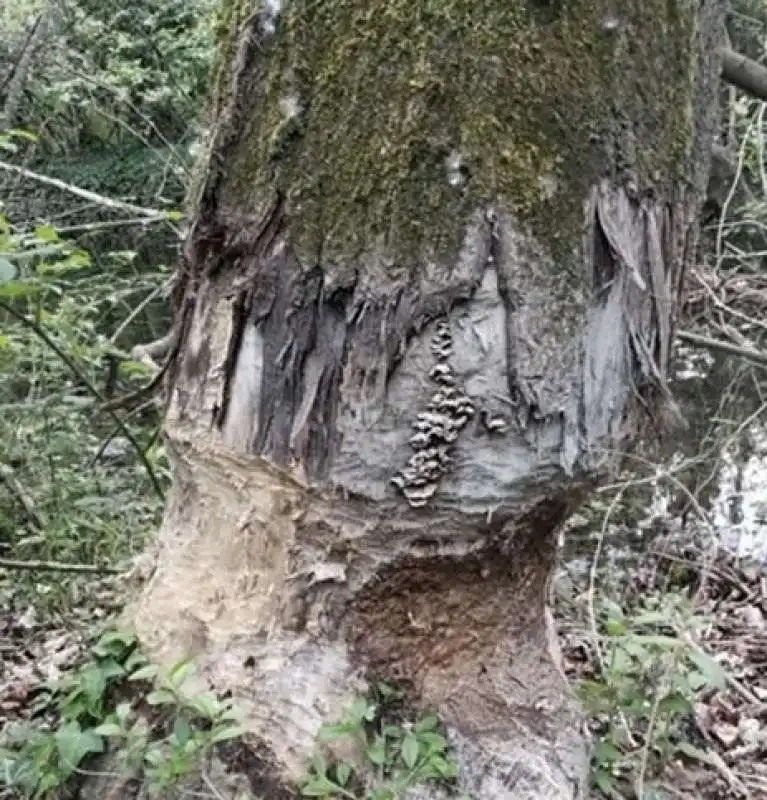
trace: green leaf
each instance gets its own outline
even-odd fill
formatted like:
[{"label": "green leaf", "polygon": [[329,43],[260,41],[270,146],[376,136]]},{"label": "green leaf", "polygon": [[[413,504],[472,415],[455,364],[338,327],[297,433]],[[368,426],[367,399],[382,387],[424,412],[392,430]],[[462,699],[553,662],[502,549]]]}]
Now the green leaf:
[{"label": "green leaf", "polygon": [[93,729],[93,733],[99,736],[106,737],[120,736],[124,733],[123,728],[116,723],[110,722],[105,722]]},{"label": "green leaf", "polygon": [[727,678],[727,674],[718,662],[710,656],[704,652],[693,647],[688,654],[689,658],[693,662],[700,672],[712,686],[722,689],[726,686]]},{"label": "green leaf", "polygon": [[444,750],[447,746],[447,741],[444,736],[439,733],[426,731],[418,736],[420,742],[429,746],[433,750]]},{"label": "green leaf", "polygon": [[175,686],[180,686],[191,671],[193,665],[191,661],[187,659],[173,665],[169,670],[167,674],[168,681]]},{"label": "green leaf", "polygon": [[360,723],[364,720],[372,720],[375,716],[376,705],[372,704],[364,697],[357,697],[350,706],[347,713],[347,720],[356,724]]},{"label": "green leaf", "polygon": [[592,753],[592,758],[600,764],[612,764],[623,759],[624,755],[622,751],[609,741],[601,740],[596,743]]},{"label": "green leaf", "polygon": [[658,703],[658,713],[671,716],[677,716],[688,713],[691,709],[691,701],[681,693],[675,692],[664,696]]},{"label": "green leaf", "polygon": [[408,768],[412,768],[415,764],[418,758],[420,746],[417,738],[413,734],[408,734],[403,741],[401,747],[401,756],[403,761]]},{"label": "green leaf", "polygon": [[383,682],[378,682],[376,685],[376,690],[384,701],[397,698],[401,696],[401,692],[387,683]]},{"label": "green leaf", "polygon": [[153,691],[148,694],[145,701],[150,705],[154,706],[161,705],[174,705],[177,701],[176,695],[168,689],[161,688]]},{"label": "green leaf", "polygon": [[141,681],[152,680],[158,675],[158,667],[152,664],[148,664],[129,675],[128,680],[131,681]]},{"label": "green leaf", "polygon": [[366,753],[368,760],[373,764],[377,766],[381,766],[385,764],[386,760],[386,747],[383,739],[378,739],[367,748]]},{"label": "green leaf", "polygon": [[677,744],[676,750],[690,758],[706,763],[710,762],[710,756],[703,750],[686,741],[682,741]]},{"label": "green leaf", "polygon": [[416,722],[413,730],[418,733],[437,730],[439,726],[439,719],[434,715],[426,715]]},{"label": "green leaf", "polygon": [[60,760],[70,773],[75,768],[87,754],[103,752],[104,748],[103,740],[91,730],[81,730],[79,723],[73,721],[61,726],[54,735],[57,750]]},{"label": "green leaf", "polygon": [[668,625],[670,621],[669,614],[662,611],[652,611],[632,617],[632,624],[636,626],[643,625]]},{"label": "green leaf", "polygon": [[27,297],[39,292],[41,287],[37,284],[28,281],[11,280],[0,282],[0,297],[9,298],[16,298]]},{"label": "green leaf", "polygon": [[179,211],[167,211],[166,214],[166,218],[170,221],[180,221],[183,217],[183,213]]},{"label": "green leaf", "polygon": [[313,797],[325,797],[332,794],[336,786],[326,776],[318,776],[312,778],[302,787],[301,792],[302,796]]},{"label": "green leaf", "polygon": [[122,654],[136,643],[136,639],[134,635],[128,632],[114,631],[108,631],[102,635],[96,643],[91,649],[98,657],[117,656]]},{"label": "green leaf", "polygon": [[357,726],[348,724],[331,724],[321,726],[318,732],[317,737],[319,741],[324,742],[335,740],[356,730]]},{"label": "green leaf", "polygon": [[327,765],[325,759],[321,753],[317,753],[311,760],[310,771],[316,775],[324,776],[327,771]]},{"label": "green leaf", "polygon": [[247,733],[248,729],[244,726],[240,725],[233,725],[214,729],[211,736],[211,741],[215,743],[232,740],[240,737]]},{"label": "green leaf", "polygon": [[217,717],[220,707],[219,701],[213,695],[207,694],[201,694],[184,699],[184,705],[196,713],[200,716],[211,720]]},{"label": "green leaf", "polygon": [[59,241],[59,235],[53,226],[49,225],[42,225],[34,228],[33,234],[38,240],[50,243]]},{"label": "green leaf", "polygon": [[340,786],[344,787],[348,784],[352,771],[351,765],[344,761],[340,761],[336,766],[335,771],[336,780]]},{"label": "green leaf", "polygon": [[125,670],[131,673],[135,673],[139,667],[141,667],[147,664],[147,660],[145,655],[140,650],[136,649],[128,656],[124,663]]},{"label": "green leaf", "polygon": [[600,791],[609,796],[613,796],[615,789],[615,783],[611,774],[604,770],[598,769],[593,772],[592,779],[594,784]]},{"label": "green leaf", "polygon": [[613,636],[621,636],[625,634],[627,629],[625,623],[621,620],[611,618],[607,620],[605,628],[608,635]]},{"label": "green leaf", "polygon": [[5,258],[0,257],[0,283],[4,283],[15,279],[18,273],[17,267]]},{"label": "green leaf", "polygon": [[455,763],[447,760],[441,756],[435,756],[430,759],[429,763],[442,778],[451,779],[455,778],[457,775],[457,771]]},{"label": "green leaf", "polygon": [[188,721],[185,717],[180,716],[175,719],[173,730],[173,735],[177,741],[182,746],[192,738],[192,731]]}]

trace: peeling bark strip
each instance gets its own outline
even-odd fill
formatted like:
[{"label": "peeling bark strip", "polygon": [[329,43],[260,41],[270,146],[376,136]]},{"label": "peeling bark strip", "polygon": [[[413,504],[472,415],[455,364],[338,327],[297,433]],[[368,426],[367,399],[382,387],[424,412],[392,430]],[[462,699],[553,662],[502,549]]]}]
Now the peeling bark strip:
[{"label": "peeling bark strip", "polygon": [[[350,695],[371,676],[404,681],[414,704],[433,707],[445,720],[458,758],[461,788],[484,800],[562,800],[581,796],[587,756],[576,712],[561,677],[547,603],[558,526],[616,460],[616,452],[667,397],[667,364],[681,279],[695,247],[695,219],[705,192],[716,109],[723,3],[713,0],[574,0],[568,4],[450,0],[263,4],[253,13],[237,0],[226,0],[208,154],[195,199],[195,216],[174,291],[180,347],[168,373],[167,439],[176,477],[160,537],[156,571],[136,606],[136,625],[151,654],[162,661],[192,654],[211,686],[232,691],[250,712],[249,724],[286,787],[303,771],[318,725],[337,717]],[[446,793],[429,785],[414,796],[434,800]]]}]

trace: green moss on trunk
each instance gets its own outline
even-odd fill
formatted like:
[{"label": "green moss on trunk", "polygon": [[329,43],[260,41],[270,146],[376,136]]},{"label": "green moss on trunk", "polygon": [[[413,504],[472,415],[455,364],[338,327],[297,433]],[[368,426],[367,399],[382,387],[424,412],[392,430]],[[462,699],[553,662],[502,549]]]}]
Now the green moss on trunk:
[{"label": "green moss on trunk", "polygon": [[[230,163],[223,198],[225,206],[242,210],[255,204],[268,186],[277,186],[288,199],[297,246],[304,255],[346,260],[382,241],[402,266],[430,252],[436,255],[455,246],[468,212],[484,201],[500,202],[520,218],[530,222],[547,243],[570,252],[580,232],[583,199],[588,186],[601,174],[632,169],[640,189],[651,184],[658,192],[687,173],[692,128],[691,109],[695,4],[688,0],[452,0],[286,0],[275,34],[261,40],[260,79],[253,103],[254,112]],[[449,182],[450,154],[461,154],[461,168]]]}]

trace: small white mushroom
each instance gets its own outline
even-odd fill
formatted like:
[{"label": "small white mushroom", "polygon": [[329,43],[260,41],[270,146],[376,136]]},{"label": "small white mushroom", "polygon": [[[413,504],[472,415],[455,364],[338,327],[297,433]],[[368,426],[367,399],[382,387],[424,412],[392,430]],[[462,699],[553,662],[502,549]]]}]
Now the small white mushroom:
[{"label": "small white mushroom", "polygon": [[489,417],[485,419],[485,428],[492,433],[504,433],[509,425],[503,417]]},{"label": "small white mushroom", "polygon": [[409,442],[413,448],[418,449],[426,447],[429,443],[431,439],[431,434],[427,431],[422,431],[412,436],[409,440]]},{"label": "small white mushroom", "polygon": [[411,507],[417,508],[425,506],[429,499],[436,493],[437,483],[429,483],[417,489],[406,488],[403,492]]}]

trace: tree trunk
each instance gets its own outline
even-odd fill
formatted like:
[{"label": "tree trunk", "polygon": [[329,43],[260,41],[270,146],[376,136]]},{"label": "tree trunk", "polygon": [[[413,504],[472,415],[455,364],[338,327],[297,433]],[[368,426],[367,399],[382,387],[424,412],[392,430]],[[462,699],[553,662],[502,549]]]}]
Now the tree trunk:
[{"label": "tree trunk", "polygon": [[[406,686],[413,703],[439,711],[455,749],[462,788],[480,799],[581,797],[587,753],[577,708],[566,691],[547,605],[559,524],[599,481],[643,424],[659,425],[669,404],[666,372],[683,269],[693,255],[715,124],[723,7],[719,0],[526,0],[392,0],[382,3],[270,0],[248,18],[248,3],[226,0],[220,14],[220,54],[213,94],[211,132],[194,199],[194,215],[175,286],[176,336],[169,370],[166,439],[175,472],[152,574],[135,605],[136,626],[151,655],[163,662],[191,655],[210,684],[239,698],[275,783],[264,795],[275,799],[304,769],[319,725],[336,717],[372,675]],[[442,790],[424,786],[419,798],[443,797]]]}]

